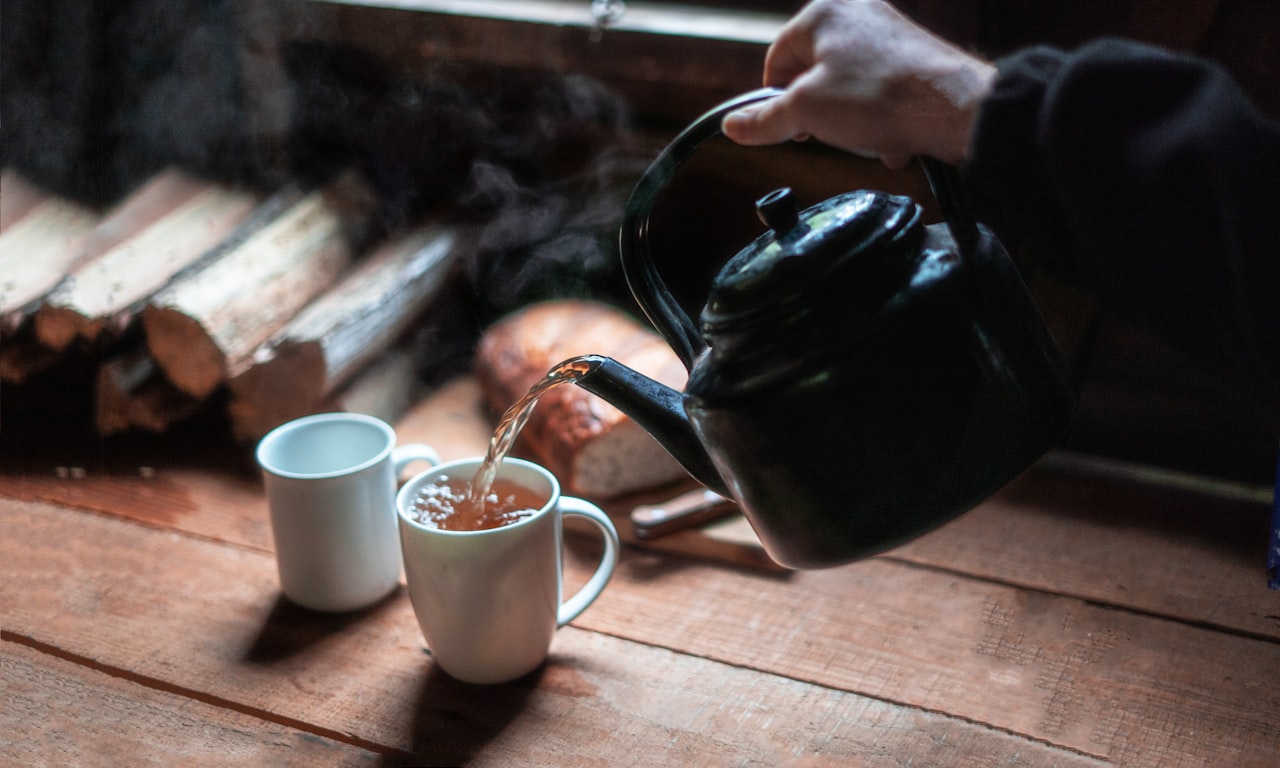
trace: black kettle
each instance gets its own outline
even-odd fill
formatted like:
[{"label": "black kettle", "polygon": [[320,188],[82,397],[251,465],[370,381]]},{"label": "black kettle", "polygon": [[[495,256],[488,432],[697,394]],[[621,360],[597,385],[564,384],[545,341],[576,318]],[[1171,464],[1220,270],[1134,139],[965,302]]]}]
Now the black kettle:
[{"label": "black kettle", "polygon": [[633,297],[690,371],[685,393],[674,391],[606,357],[597,357],[577,384],[609,401],[647,430],[700,482],[737,500],[771,558],[794,569],[833,566],[883,551],[938,527],[991,495],[1040,457],[1065,428],[1077,402],[1066,365],[1009,256],[991,232],[971,219],[957,192],[955,168],[931,161],[924,167],[947,224],[923,225],[921,208],[909,198],[867,190],[842,194],[801,211],[786,188],[769,194],[756,205],[768,230],[726,263],[713,282],[698,324],[683,311],[655,269],[648,242],[649,212],[679,166],[704,140],[719,134],[721,118],[733,109],[777,94],[766,88],[740,96],[709,111],[682,132],[645,171],[626,208],[620,234],[621,262]]}]

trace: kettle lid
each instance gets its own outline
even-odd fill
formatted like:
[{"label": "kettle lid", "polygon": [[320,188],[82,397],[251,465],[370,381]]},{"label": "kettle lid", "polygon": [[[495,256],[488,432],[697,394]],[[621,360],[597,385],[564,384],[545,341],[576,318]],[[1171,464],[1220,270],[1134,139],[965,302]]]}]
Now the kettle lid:
[{"label": "kettle lid", "polygon": [[838,195],[799,212],[791,189],[782,187],[757,201],[757,214],[769,229],[727,262],[712,283],[701,320],[706,334],[740,329],[801,311],[829,288],[840,290],[842,302],[894,293],[915,268],[913,259],[896,258],[904,247],[916,246],[923,236],[920,206],[909,198],[876,191],[861,190]]}]

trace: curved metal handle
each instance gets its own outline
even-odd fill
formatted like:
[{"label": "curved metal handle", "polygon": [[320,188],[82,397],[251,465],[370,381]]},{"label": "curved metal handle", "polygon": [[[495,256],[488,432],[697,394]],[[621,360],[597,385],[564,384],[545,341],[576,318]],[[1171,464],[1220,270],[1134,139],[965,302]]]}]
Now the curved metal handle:
[{"label": "curved metal handle", "polygon": [[[650,214],[658,197],[666,188],[675,172],[702,142],[721,134],[721,121],[727,114],[750,104],[776,97],[784,92],[776,88],[762,88],[732,98],[706,112],[681,132],[655,159],[638,182],[625,208],[619,235],[619,248],[623,271],[632,294],[650,321],[672,347],[687,369],[692,369],[695,360],[706,348],[706,342],[697,326],[675,299],[654,265],[648,239]],[[962,255],[969,256],[975,251],[979,237],[977,224],[962,194],[958,171],[955,167],[929,157],[920,160],[930,186]]]},{"label": "curved metal handle", "polygon": [[744,106],[773,97],[781,93],[778,89],[764,88],[735,97],[706,112],[680,133],[655,159],[638,182],[625,208],[619,235],[619,248],[623,271],[632,294],[650,321],[671,346],[687,369],[692,369],[695,360],[706,348],[706,342],[695,323],[678,303],[657,271],[648,242],[649,220],[654,203],[668,185],[675,171],[701,143],[721,133],[720,124],[725,115]]},{"label": "curved metal handle", "polygon": [[930,157],[921,156],[919,159],[934,197],[938,201],[941,211],[962,256],[968,258],[974,253],[978,243],[979,233],[977,223],[963,195],[960,178],[956,167]]}]

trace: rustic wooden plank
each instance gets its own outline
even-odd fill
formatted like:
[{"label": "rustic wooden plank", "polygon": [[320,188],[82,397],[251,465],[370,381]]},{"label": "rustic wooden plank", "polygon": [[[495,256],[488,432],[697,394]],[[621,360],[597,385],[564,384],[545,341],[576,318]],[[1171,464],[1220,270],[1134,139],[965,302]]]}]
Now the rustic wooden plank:
[{"label": "rustic wooden plank", "polygon": [[233,396],[228,406],[235,434],[241,439],[256,439],[284,421],[320,411],[339,388],[372,360],[395,344],[437,295],[461,250],[459,228],[438,222],[380,244],[361,260],[360,264],[313,301],[251,355],[229,367],[227,384]]},{"label": "rustic wooden plank", "polygon": [[[937,531],[889,554],[888,558],[1030,588],[1273,639],[1280,639],[1276,594],[1266,589],[1262,567],[1266,519],[1256,503],[1183,492],[1106,476],[1087,476],[1047,464],[1032,470],[985,503]],[[61,458],[60,466],[99,467],[72,483],[58,476],[56,464],[0,474],[0,496],[55,502],[138,519],[165,518],[184,530],[253,547],[270,548],[264,524],[265,508],[249,449],[241,447],[241,472],[199,464],[189,456],[165,456],[162,450],[137,462],[123,456],[101,468],[101,451],[90,445],[78,459]],[[474,381],[465,376],[440,387],[411,409],[396,426],[401,441],[424,441],[434,446],[446,461],[483,454],[492,428]],[[736,552],[714,530],[645,542],[643,546],[755,566],[757,555],[739,525],[723,538],[739,537]],[[624,537],[631,537],[626,515],[632,505],[661,499],[661,492],[605,503]],[[131,490],[142,463],[155,469],[148,488],[163,488],[154,505]],[[175,518],[163,507],[175,503],[184,513]]]},{"label": "rustic wooden plank", "polygon": [[366,228],[373,202],[358,176],[346,173],[323,188],[314,191],[232,249],[193,272],[184,275],[148,301],[141,317],[150,353],[169,379],[181,390],[197,398],[205,398],[224,382],[230,368],[252,354],[309,302],[336,281],[354,261],[353,236]]},{"label": "rustic wooden plank", "polygon": [[[1266,588],[1265,555],[1272,490],[1204,480],[1163,472],[1145,470],[1148,480],[1137,479],[1143,468],[1085,460],[1065,454],[1052,454],[996,496],[941,529],[891,552],[889,557],[1113,605],[1272,638],[1280,638],[1280,596]],[[1104,468],[1124,466],[1127,478]]]},{"label": "rustic wooden plank", "polygon": [[797,573],[775,580],[742,571],[631,553],[609,597],[579,618],[578,626],[719,660],[932,711],[939,711],[1129,766],[1271,765],[1280,747],[1280,728],[1270,714],[1280,702],[1280,644],[1096,606],[1075,598],[1056,596],[877,559],[838,569]]},{"label": "rustic wooden plank", "polygon": [[713,104],[759,86],[765,50],[786,19],[786,15],[671,4],[658,9],[632,5],[620,20],[604,29],[595,25],[590,4],[574,0],[485,2],[315,3],[294,1],[278,3],[268,10],[256,9],[242,23],[252,37],[254,61],[249,92],[257,91],[256,103],[250,104],[249,121],[267,131],[285,128],[284,118],[268,96],[283,85],[278,48],[302,27],[309,39],[369,51],[411,76],[438,74],[442,66],[455,73],[464,68],[491,73],[496,70],[591,76],[623,94],[636,115],[671,125],[683,125]]},{"label": "rustic wooden plank", "polygon": [[113,670],[104,671],[90,660],[71,660],[5,640],[0,646],[0,667],[3,671],[5,707],[0,708],[0,729],[6,736],[0,743],[0,762],[10,765],[45,766],[127,765],[171,768],[176,765],[270,765],[275,766],[378,765],[382,756],[369,750],[213,703],[194,699],[180,691],[151,686]]},{"label": "rustic wooden plank", "polygon": [[[34,318],[36,338],[51,349],[63,349],[79,336],[92,342],[104,328],[113,336],[119,336],[133,319],[131,309],[163,286],[176,274],[189,267],[229,236],[261,202],[260,196],[250,191],[228,187],[218,183],[184,178],[181,203],[70,273],[43,301]],[[188,196],[191,181],[200,187]]]},{"label": "rustic wooden plank", "polygon": [[[591,6],[568,0],[409,0],[397,3],[362,0],[344,0],[346,5],[372,7],[398,7],[422,13],[471,18],[490,23],[495,29],[507,24],[549,25],[555,27],[602,28],[609,31],[633,31],[716,40],[732,40],[767,45],[775,38],[786,17],[779,14],[697,5],[650,6],[639,4],[619,8],[616,15],[608,19],[597,18]],[[506,55],[522,55],[517,52],[505,52]]]},{"label": "rustic wooden plank", "polygon": [[[840,569],[792,574],[781,579],[629,550],[607,596],[578,621],[579,626],[688,653],[965,718],[1132,765],[1256,764],[1280,746],[1280,728],[1266,718],[1280,693],[1280,644],[1098,607],[1086,602],[878,559]],[[590,554],[569,558],[569,581],[582,579],[592,564]],[[133,484],[134,505],[145,485]],[[1203,723],[1213,724],[1213,735],[1205,735]]]},{"label": "rustic wooden plank", "polygon": [[299,723],[377,749],[396,750],[413,763],[495,765],[527,764],[592,765],[671,764],[730,763],[744,765],[900,765],[905,759],[921,765],[1098,765],[1099,760],[935,712],[915,709],[567,627],[557,635],[549,664],[530,676],[502,687],[470,687],[450,681],[427,662],[408,600],[402,592],[360,615],[329,616],[302,611],[278,600],[272,556],[47,505],[8,502],[0,510],[6,533],[0,553],[11,576],[0,582],[0,596],[7,607],[5,638],[92,661],[96,668],[254,713],[278,722]]},{"label": "rustic wooden plank", "polygon": [[[244,451],[242,471],[210,471],[193,466],[189,454],[173,458],[174,451],[113,452],[106,456],[92,446],[81,446],[79,450],[63,450],[16,467],[11,459],[0,477],[1,494],[6,501],[45,502],[94,513],[126,518],[137,522],[232,544],[240,548],[273,551],[269,521],[260,478],[253,472],[250,451]],[[196,454],[207,451],[198,438],[182,435]]]}]

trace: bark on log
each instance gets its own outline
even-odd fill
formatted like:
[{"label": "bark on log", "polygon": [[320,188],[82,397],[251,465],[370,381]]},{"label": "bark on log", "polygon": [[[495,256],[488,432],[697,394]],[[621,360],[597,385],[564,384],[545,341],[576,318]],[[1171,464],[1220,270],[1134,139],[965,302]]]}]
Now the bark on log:
[{"label": "bark on log", "polygon": [[229,371],[279,331],[300,309],[334,283],[353,262],[353,232],[365,229],[374,203],[361,182],[355,176],[347,176],[309,194],[233,248],[154,295],[141,314],[149,352],[171,382],[183,392],[202,400],[224,383]]},{"label": "bark on log", "polygon": [[46,300],[71,280],[67,275],[89,267],[200,193],[208,184],[178,168],[171,168],[157,174],[111,209],[104,217],[58,197],[52,197],[27,214],[0,236],[0,318],[0,333],[7,337],[0,347],[0,381],[14,383],[23,382],[62,357],[76,334],[56,325],[41,338],[33,321]]},{"label": "bark on log", "polygon": [[[68,274],[86,267],[199,193],[205,183],[175,167],[158,174],[102,216],[61,198],[50,198],[0,235],[0,271],[9,287],[0,303],[3,325],[12,331],[23,325],[49,295],[67,281]],[[61,350],[64,344],[53,347]]]},{"label": "bark on log", "polygon": [[435,224],[384,243],[365,258],[363,263],[304,309],[248,359],[233,367],[228,383],[232,394],[229,408],[235,433],[244,440],[259,437],[280,423],[320,410],[336,390],[369,362],[396,343],[435,297],[458,254],[459,230],[450,224]]},{"label": "bark on log", "polygon": [[54,350],[65,349],[77,336],[92,342],[105,330],[112,338],[122,335],[145,299],[165,286],[175,275],[197,263],[231,235],[247,219],[261,199],[255,193],[201,180],[194,189],[186,176],[169,177],[176,196],[186,197],[180,204],[70,273],[43,301],[33,320],[37,339]]},{"label": "bark on log", "polygon": [[12,337],[24,324],[34,306],[62,279],[68,269],[81,257],[84,247],[101,218],[94,211],[62,198],[48,197],[17,218],[0,233],[0,335]]}]

